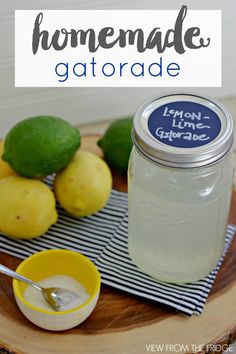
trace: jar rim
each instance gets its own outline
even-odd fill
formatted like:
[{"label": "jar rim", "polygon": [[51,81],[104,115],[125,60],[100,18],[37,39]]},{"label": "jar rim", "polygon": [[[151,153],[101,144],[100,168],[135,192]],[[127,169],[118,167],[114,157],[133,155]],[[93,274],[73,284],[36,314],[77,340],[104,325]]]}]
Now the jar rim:
[{"label": "jar rim", "polygon": [[[146,155],[143,151],[139,149],[139,148],[135,143],[133,140],[134,145],[134,149],[135,147],[137,153],[139,154],[145,159],[149,162],[159,165],[165,168],[169,168],[168,167],[172,168],[176,170],[186,170],[186,167],[182,167],[181,165],[167,165],[166,163],[164,164],[156,159],[155,160]],[[228,150],[227,150],[225,154],[218,159],[208,164],[204,165],[188,167],[189,171],[191,169],[201,169],[210,167],[215,165],[219,163],[223,160],[230,154],[231,150],[231,148]]]}]

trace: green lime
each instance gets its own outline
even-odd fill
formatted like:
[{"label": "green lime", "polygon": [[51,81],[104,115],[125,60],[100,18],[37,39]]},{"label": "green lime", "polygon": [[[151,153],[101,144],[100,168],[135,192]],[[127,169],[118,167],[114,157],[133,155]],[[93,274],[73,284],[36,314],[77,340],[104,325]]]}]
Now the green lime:
[{"label": "green lime", "polygon": [[38,116],[23,120],[14,126],[9,132],[6,137],[2,159],[10,164],[11,167],[18,173],[27,177],[42,177],[56,172],[66,166],[72,159],[75,153],[78,149],[80,145],[80,135],[79,130],[73,127],[66,121],[60,118],[48,116]]},{"label": "green lime", "polygon": [[109,165],[122,175],[127,173],[129,157],[131,152],[132,146],[131,132],[132,128],[133,120],[130,116],[126,118],[120,119],[114,122],[109,126],[104,135],[98,142],[98,146],[99,145],[103,151],[105,159]]}]

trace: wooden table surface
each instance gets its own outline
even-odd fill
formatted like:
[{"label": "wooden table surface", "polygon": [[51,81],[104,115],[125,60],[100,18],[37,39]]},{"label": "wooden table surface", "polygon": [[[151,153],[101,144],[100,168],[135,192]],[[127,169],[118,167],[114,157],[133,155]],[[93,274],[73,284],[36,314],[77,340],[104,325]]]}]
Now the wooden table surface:
[{"label": "wooden table surface", "polygon": [[[31,354],[51,353],[114,354],[120,354],[131,353],[140,354],[148,352],[147,347],[152,344],[163,345],[169,344],[184,345],[192,352],[195,345],[201,348],[209,343],[220,344],[234,342],[236,335],[236,237],[228,252],[203,312],[200,316],[185,317],[178,314],[168,307],[122,292],[107,286],[102,286],[101,295],[97,307],[90,317],[81,325],[68,331],[57,333],[43,330],[30,323],[17,308],[12,290],[11,279],[1,275],[0,280],[0,352],[26,353]],[[96,145],[97,136],[83,138],[83,148],[101,154]],[[19,259],[0,253],[0,262],[14,269],[20,263]],[[230,221],[236,224],[236,192],[233,192]],[[126,189],[126,180],[114,174],[115,188],[122,190]],[[162,353],[169,352],[162,349]]]}]

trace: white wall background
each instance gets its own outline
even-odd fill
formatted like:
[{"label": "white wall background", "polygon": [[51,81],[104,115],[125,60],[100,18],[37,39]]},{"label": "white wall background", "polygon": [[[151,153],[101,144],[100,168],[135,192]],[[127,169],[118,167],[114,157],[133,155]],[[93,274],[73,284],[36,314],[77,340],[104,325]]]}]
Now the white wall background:
[{"label": "white wall background", "polygon": [[222,58],[223,84],[222,88],[216,88],[192,89],[196,91],[220,98],[236,95],[236,0],[187,0],[183,1],[177,0],[83,0],[0,0],[0,137],[3,137],[12,125],[24,118],[41,114],[47,114],[59,116],[69,120],[74,124],[82,124],[120,117],[127,114],[132,114],[140,104],[148,97],[168,91],[167,89],[153,88],[45,88],[38,89],[34,88],[25,89],[14,87],[14,9],[21,9],[178,9],[184,4],[188,5],[189,9],[223,9],[223,47]]}]

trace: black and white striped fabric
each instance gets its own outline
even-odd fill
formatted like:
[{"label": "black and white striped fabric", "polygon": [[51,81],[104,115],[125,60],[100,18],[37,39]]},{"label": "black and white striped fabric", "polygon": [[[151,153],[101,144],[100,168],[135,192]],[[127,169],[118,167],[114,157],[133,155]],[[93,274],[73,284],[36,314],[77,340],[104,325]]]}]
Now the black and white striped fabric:
[{"label": "black and white striped fabric", "polygon": [[157,281],[139,270],[129,257],[127,240],[128,228],[128,214],[126,214],[118,229],[116,231],[112,239],[96,261],[96,264],[100,270],[103,283],[131,293],[140,296],[144,297],[175,308],[179,312],[189,316],[194,314],[199,315],[202,311],[217,274],[223,261],[225,255],[236,231],[236,226],[232,225],[228,225],[227,230],[224,253],[215,269],[205,278],[195,282],[182,285],[173,284]]},{"label": "black and white striped fabric", "polygon": [[59,206],[57,206],[58,214],[58,222],[54,225],[42,236],[38,238],[30,240],[19,240],[8,238],[1,234],[0,245],[0,250],[4,252],[20,258],[25,258],[34,253],[47,249],[52,249],[56,248],[73,250],[81,253],[88,257],[94,262],[95,262],[98,257],[109,242],[127,211],[127,197],[126,193],[122,193],[112,190],[111,196],[105,208],[101,211],[91,216],[80,218],[74,218],[67,213]]},{"label": "black and white striped fabric", "polygon": [[[97,266],[101,274],[101,278],[103,283],[122,290],[126,292],[146,298],[167,305],[188,316],[201,313],[222,262],[225,254],[233,238],[236,228],[234,225],[229,225],[227,231],[224,255],[223,255],[216,268],[205,278],[194,283],[181,285],[171,284],[157,281],[140,271],[133,263],[129,257],[127,245],[128,218],[127,205],[127,194],[113,190],[110,198],[105,208],[94,215],[79,219],[73,217],[69,215],[58,206],[59,220],[46,234],[38,238],[31,240],[16,240],[8,238],[1,234],[0,241],[0,250],[5,253],[24,259],[32,254],[42,250],[56,248],[73,250],[81,253],[90,258]],[[51,185],[52,180],[47,178],[47,183]]]}]

